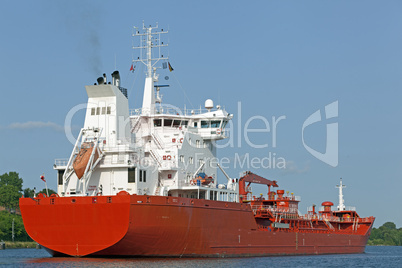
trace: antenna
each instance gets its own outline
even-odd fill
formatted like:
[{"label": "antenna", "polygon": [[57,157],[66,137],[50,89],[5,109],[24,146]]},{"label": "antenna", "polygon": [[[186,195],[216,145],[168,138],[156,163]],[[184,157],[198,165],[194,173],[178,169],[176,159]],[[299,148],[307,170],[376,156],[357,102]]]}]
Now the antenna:
[{"label": "antenna", "polygon": [[343,196],[343,190],[341,189],[346,188],[346,186],[342,184],[342,178],[340,178],[340,184],[335,187],[338,188],[339,188],[339,206],[338,204],[337,209],[340,211],[344,211],[345,209],[344,201]]},{"label": "antenna", "polygon": [[[168,45],[161,41],[161,34],[166,34],[169,32],[162,29],[158,32],[151,32],[155,29],[158,29],[158,22],[155,27],[150,25],[146,27],[143,21],[143,26],[142,28],[143,32],[140,32],[138,27],[133,27],[135,31],[132,35],[134,37],[140,37],[140,43],[138,47],[133,45],[132,49],[142,49],[138,58],[131,62],[141,62],[147,66],[147,77],[151,77],[155,70],[152,68],[161,60],[168,60],[170,57],[164,57],[161,53],[161,47],[167,47]],[[152,58],[153,49],[157,48],[157,57]]]},{"label": "antenna", "polygon": [[[138,27],[134,27],[134,33],[131,35],[134,37],[139,37],[140,41],[139,46],[133,46],[132,49],[140,49],[139,57],[131,62],[141,62],[147,67],[146,74],[145,84],[144,88],[143,103],[141,111],[141,114],[155,114],[155,103],[158,102],[160,103],[161,100],[159,95],[157,100],[155,100],[154,91],[154,83],[158,81],[158,75],[156,72],[157,67],[153,67],[161,60],[168,60],[168,57],[165,58],[161,53],[161,47],[165,47],[169,44],[164,44],[161,40],[161,34],[165,34],[169,32],[162,29],[158,32],[151,32],[159,27],[157,23],[155,27],[150,26],[146,27],[143,22],[142,32],[140,32]],[[152,55],[154,51],[156,56],[157,55],[154,59]]]}]

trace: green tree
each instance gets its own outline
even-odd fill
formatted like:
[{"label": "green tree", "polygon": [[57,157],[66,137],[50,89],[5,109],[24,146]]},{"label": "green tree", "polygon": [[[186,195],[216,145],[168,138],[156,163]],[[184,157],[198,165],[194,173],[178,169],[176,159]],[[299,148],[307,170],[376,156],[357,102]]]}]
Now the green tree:
[{"label": "green tree", "polygon": [[8,172],[10,173],[5,173],[2,175],[0,175],[0,188],[6,185],[12,185],[16,187],[18,192],[22,192],[22,189],[23,179],[18,176],[20,175],[16,172]]},{"label": "green tree", "polygon": [[395,224],[391,222],[387,222],[378,228],[373,228],[368,243],[368,245],[389,245],[402,246],[402,228],[397,229]]},{"label": "green tree", "polygon": [[0,206],[2,206],[9,210],[17,208],[19,203],[19,199],[21,196],[21,194],[16,186],[12,185],[5,185],[0,187]]},{"label": "green tree", "polygon": [[[49,189],[48,190],[49,196],[52,194],[56,194],[58,192],[53,191],[55,190]],[[39,192],[36,194],[43,193],[47,195],[47,192],[45,187],[44,189],[43,189]]]},{"label": "green tree", "polygon": [[383,224],[380,228],[383,228],[381,227],[386,228],[391,230],[395,230],[396,228],[396,227],[395,223],[391,222],[387,222]]},{"label": "green tree", "polygon": [[10,212],[5,211],[1,211],[0,214],[0,240],[9,241],[13,240],[12,239],[12,223],[14,218],[14,240],[17,241],[32,241],[32,240],[25,231],[22,219],[22,217],[18,215],[9,213]]},{"label": "green tree", "polygon": [[25,197],[33,197],[34,195],[34,190],[29,188],[25,188],[23,191],[24,198]]}]

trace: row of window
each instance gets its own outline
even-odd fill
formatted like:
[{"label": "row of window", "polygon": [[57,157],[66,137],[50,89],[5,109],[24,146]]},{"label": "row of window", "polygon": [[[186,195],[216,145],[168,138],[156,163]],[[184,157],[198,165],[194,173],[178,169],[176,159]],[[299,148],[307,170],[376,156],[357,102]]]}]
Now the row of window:
[{"label": "row of window", "polygon": [[[188,163],[190,164],[194,164],[194,160],[193,157],[189,157],[188,159]],[[180,155],[179,160],[180,158],[180,162],[184,163],[185,161],[184,155]],[[198,164],[200,165],[205,162],[204,161],[203,159],[199,159],[198,162],[199,162]]]},{"label": "row of window", "polygon": [[[163,127],[161,126],[168,127],[187,127],[188,125],[188,120],[166,119],[154,119],[154,126],[157,127]],[[228,121],[224,120],[222,123],[222,120],[214,120],[208,121],[210,120],[201,120],[200,123],[200,127],[203,128],[225,128]],[[199,122],[198,121],[193,123],[193,127],[198,128],[198,124]]]},{"label": "row of window", "polygon": [[110,106],[108,107],[95,107],[91,108],[91,115],[98,115],[111,114],[111,108]]},{"label": "row of window", "polygon": [[188,120],[182,120],[164,119],[154,119],[154,126],[157,127],[161,127],[162,125],[165,127],[187,127],[188,123]]},{"label": "row of window", "polygon": [[[136,181],[136,168],[134,167],[132,168],[128,168],[128,183],[135,183]],[[139,170],[139,182],[146,182],[146,170]]]},{"label": "row of window", "polygon": [[[136,168],[134,167],[128,169],[128,183],[135,183],[136,181]],[[146,182],[146,170],[139,170],[139,182]],[[64,170],[58,170],[58,185],[63,185],[63,178]],[[184,160],[184,155],[183,158]]]},{"label": "row of window", "polygon": [[[207,147],[207,143],[203,142],[199,141],[201,140],[196,140],[196,148],[203,148],[201,147],[205,148]],[[188,140],[190,145],[192,145],[192,141],[191,138]]]},{"label": "row of window", "polygon": [[[221,123],[221,120],[217,120],[207,121],[201,120],[201,128],[219,128]],[[194,122],[194,127],[198,127],[198,122]],[[227,121],[224,121],[224,125],[226,126]],[[221,127],[224,128],[224,127],[225,126]]]}]

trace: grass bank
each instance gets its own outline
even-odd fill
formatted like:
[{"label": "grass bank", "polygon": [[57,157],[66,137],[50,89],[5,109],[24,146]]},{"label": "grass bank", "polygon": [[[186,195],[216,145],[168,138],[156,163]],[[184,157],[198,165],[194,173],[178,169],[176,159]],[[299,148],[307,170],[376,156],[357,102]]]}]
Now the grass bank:
[{"label": "grass bank", "polygon": [[9,241],[5,241],[5,245],[6,249],[26,248],[36,248],[37,243],[35,242],[18,242],[20,241],[13,242]]}]

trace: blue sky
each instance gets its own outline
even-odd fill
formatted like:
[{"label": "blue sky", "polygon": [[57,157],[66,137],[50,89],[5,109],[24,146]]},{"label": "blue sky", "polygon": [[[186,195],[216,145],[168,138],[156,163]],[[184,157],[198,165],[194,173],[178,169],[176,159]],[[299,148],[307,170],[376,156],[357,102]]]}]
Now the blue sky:
[{"label": "blue sky", "polygon": [[[245,143],[244,136],[234,133],[235,146],[220,150],[217,156],[232,159],[228,173],[236,177],[243,168],[234,165],[234,155],[263,158],[273,154],[286,160],[288,168],[250,169],[256,173],[279,182],[280,187],[302,196],[301,211],[308,206],[328,200],[338,203],[338,193],[334,186],[343,178],[345,185],[345,204],[356,207],[361,216],[377,216],[376,227],[389,220],[402,227],[401,199],[402,147],[401,105],[402,89],[402,2],[396,1],[126,1],[3,1],[0,16],[1,39],[0,50],[1,101],[0,110],[0,173],[18,171],[24,180],[24,187],[45,187],[39,177],[44,171],[51,188],[56,188],[56,174],[52,169],[55,158],[68,158],[72,148],[63,130],[65,116],[75,105],[87,102],[84,86],[92,84],[103,73],[111,74],[116,66],[122,76],[122,85],[129,89],[130,108],[139,107],[142,101],[142,75],[140,67],[133,75],[129,70],[133,56],[131,32],[133,27],[158,22],[160,27],[169,28],[169,46],[168,53],[175,73],[162,73],[162,77],[168,74],[171,87],[164,92],[164,102],[179,106],[200,107],[208,97],[225,107],[227,111],[234,114],[234,129],[254,116],[265,117],[271,123],[273,117],[287,116],[277,126],[276,148],[272,146],[272,132],[249,134],[255,144],[268,143],[268,148],[255,149]],[[304,148],[301,137],[303,122],[316,111],[338,100],[338,117],[322,121],[305,130],[305,142],[318,151],[325,152],[326,123],[339,123],[339,165],[333,167],[315,158]],[[73,117],[74,134],[82,126],[84,114],[82,110]],[[263,125],[261,120],[252,120],[250,127],[262,129]],[[241,114],[237,108],[241,101]]]}]

